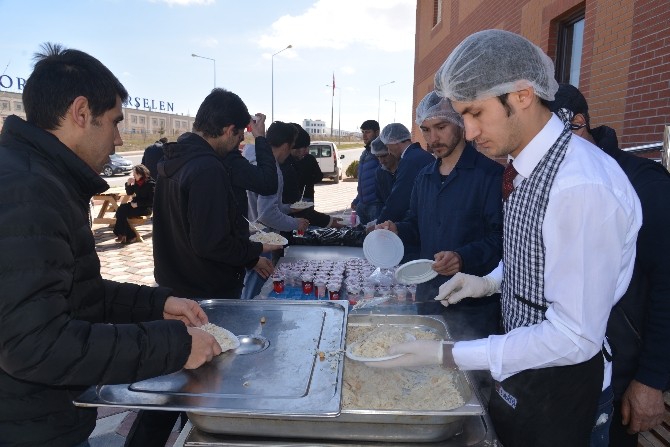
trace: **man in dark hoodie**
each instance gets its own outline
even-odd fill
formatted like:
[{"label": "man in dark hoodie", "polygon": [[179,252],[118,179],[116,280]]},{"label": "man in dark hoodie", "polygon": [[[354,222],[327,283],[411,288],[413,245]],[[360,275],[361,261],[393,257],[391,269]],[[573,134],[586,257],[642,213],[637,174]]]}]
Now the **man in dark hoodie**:
[{"label": "man in dark hoodie", "polygon": [[273,268],[269,260],[259,254],[282,247],[248,241],[248,225],[242,214],[242,204],[238,203],[231,182],[231,177],[223,160],[229,152],[238,150],[245,128],[251,121],[246,105],[236,94],[217,87],[207,96],[197,112],[192,131],[182,134],[176,143],[169,143],[164,150],[164,160],[158,164],[158,175],[154,203],[154,247],[155,277],[158,284],[170,286],[183,296],[199,299],[212,298],[241,298],[245,268],[258,268],[271,272]]},{"label": "man in dark hoodie", "polygon": [[[614,447],[637,446],[637,433],[648,430],[662,422],[665,413],[663,393],[670,385],[670,298],[670,235],[667,230],[670,219],[670,174],[659,164],[647,159],[635,156],[620,149],[614,129],[606,126],[591,128],[587,102],[579,90],[570,84],[561,84],[550,109],[569,124],[574,133],[594,144],[616,160],[631,182],[641,202],[643,222],[637,237],[635,267],[629,287],[619,302],[614,306],[609,318],[606,335],[613,351],[612,364],[613,370],[611,388],[603,391],[602,403],[614,395],[613,417],[597,415],[600,425],[609,425],[609,445]],[[599,445],[607,445],[607,439],[598,439]]]},{"label": "man in dark hoodie", "polygon": [[100,263],[88,221],[88,205],[92,196],[110,188],[98,173],[116,148],[123,144],[117,125],[123,120],[122,104],[128,97],[127,91],[106,66],[88,54],[52,44],[44,44],[42,53],[34,55],[36,63],[23,91],[26,121],[14,115],[7,117],[0,136],[0,270],[2,277],[0,298],[0,446],[44,446],[57,447],[88,446],[87,439],[96,425],[96,409],[76,407],[72,401],[90,385],[130,383],[186,369],[196,368],[222,351],[214,337],[195,327],[207,323],[207,316],[195,301],[173,297],[170,290],[104,280],[100,273]]}]

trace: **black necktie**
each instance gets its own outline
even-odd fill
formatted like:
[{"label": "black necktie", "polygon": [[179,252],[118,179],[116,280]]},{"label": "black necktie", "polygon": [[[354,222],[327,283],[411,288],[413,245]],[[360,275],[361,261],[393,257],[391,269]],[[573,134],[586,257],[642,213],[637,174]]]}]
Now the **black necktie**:
[{"label": "black necktie", "polygon": [[506,201],[513,190],[514,186],[513,182],[518,173],[514,167],[511,160],[510,160],[508,164],[505,168],[503,175],[503,183],[502,188],[503,200]]}]

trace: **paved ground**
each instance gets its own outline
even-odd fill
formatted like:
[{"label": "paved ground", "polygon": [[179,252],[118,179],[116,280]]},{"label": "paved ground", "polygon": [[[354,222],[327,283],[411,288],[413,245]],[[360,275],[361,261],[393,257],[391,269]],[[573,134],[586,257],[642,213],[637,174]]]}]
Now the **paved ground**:
[{"label": "paved ground", "polygon": [[[115,237],[109,227],[105,225],[94,225],[94,231],[96,242],[96,247],[101,263],[101,273],[104,278],[118,281],[149,285],[154,285],[151,222],[137,227],[146,242],[122,245],[115,242]],[[135,416],[135,412],[124,409],[109,409],[101,408],[98,412],[98,423],[90,441],[92,447],[122,447]],[[357,182],[348,179],[337,184],[327,181],[315,187],[316,210],[333,215],[342,214],[349,206],[356,194]],[[171,447],[179,434],[175,430],[166,445]]]}]

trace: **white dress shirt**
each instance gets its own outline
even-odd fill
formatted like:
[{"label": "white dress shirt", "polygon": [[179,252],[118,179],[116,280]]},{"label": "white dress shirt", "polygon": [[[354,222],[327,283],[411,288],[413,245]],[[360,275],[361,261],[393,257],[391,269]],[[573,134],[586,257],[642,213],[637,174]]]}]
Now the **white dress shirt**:
[{"label": "white dress shirt", "polygon": [[[545,249],[544,294],[549,306],[544,321],[535,325],[517,328],[504,335],[493,335],[485,339],[457,342],[453,349],[454,360],[461,369],[468,370],[489,369],[494,379],[501,381],[524,370],[581,363],[593,357],[602,347],[610,310],[627,289],[633,271],[636,239],[642,220],[640,203],[628,179],[613,159],[582,138],[573,134],[564,159],[549,191],[549,200],[542,228]],[[514,166],[519,174],[513,182],[516,187],[527,178],[559,136],[564,125],[554,114],[545,126],[514,160]],[[490,275],[501,285],[503,273],[502,262]]]}]

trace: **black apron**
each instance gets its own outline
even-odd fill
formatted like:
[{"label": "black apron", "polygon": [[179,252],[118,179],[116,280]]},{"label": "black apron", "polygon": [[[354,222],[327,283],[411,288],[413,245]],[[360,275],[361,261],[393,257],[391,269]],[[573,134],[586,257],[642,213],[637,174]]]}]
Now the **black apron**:
[{"label": "black apron", "polygon": [[602,354],[600,352],[591,359],[581,364],[528,370],[519,373],[501,382],[495,382],[491,393],[489,411],[497,436],[505,447],[588,447],[603,382],[604,366]]}]

